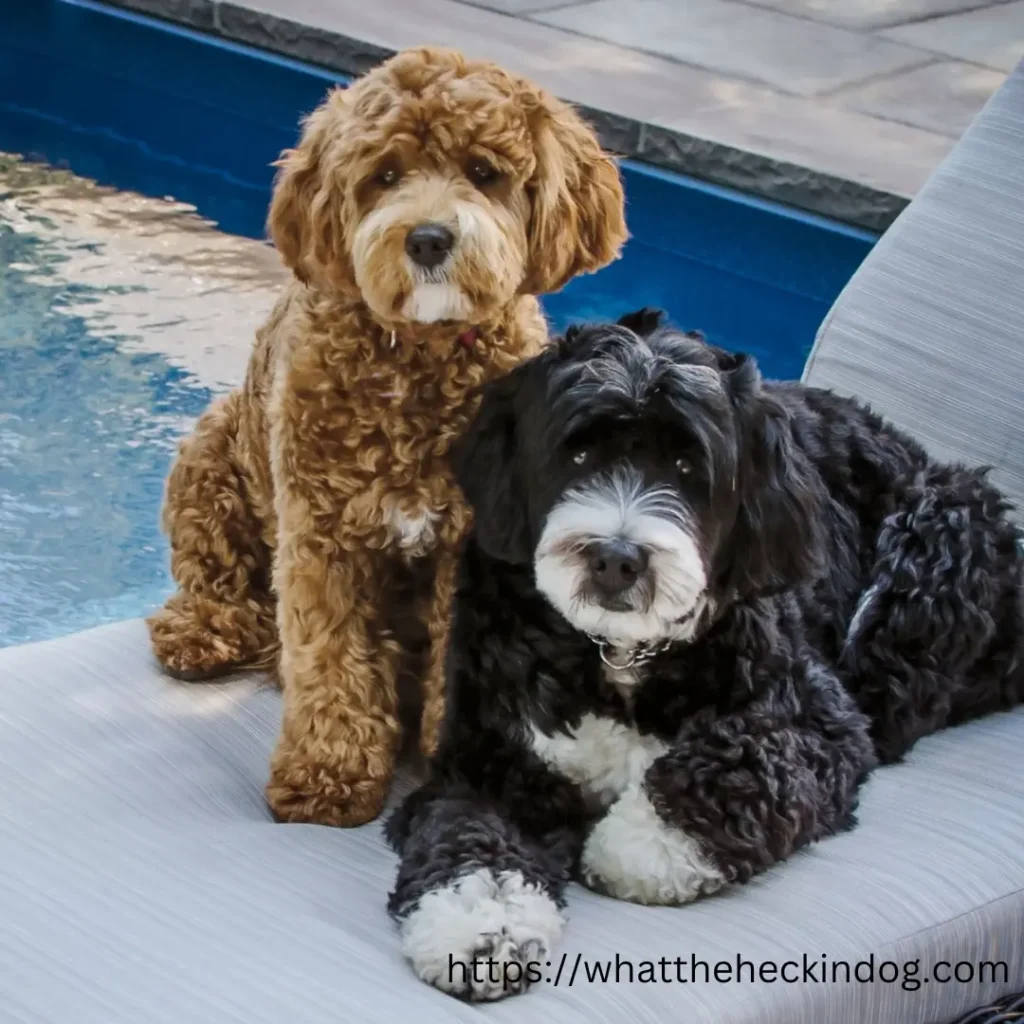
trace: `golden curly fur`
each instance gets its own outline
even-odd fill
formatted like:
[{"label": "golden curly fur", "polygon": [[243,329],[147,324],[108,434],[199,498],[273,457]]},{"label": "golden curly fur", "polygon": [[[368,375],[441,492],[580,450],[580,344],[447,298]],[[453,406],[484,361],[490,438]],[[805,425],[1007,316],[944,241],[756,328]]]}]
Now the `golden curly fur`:
[{"label": "golden curly fur", "polygon": [[[267,801],[278,819],[349,826],[375,818],[383,804],[400,737],[396,690],[404,644],[395,625],[396,568],[426,563],[431,581],[418,607],[428,638],[422,681],[421,746],[431,751],[442,710],[442,667],[457,548],[470,516],[446,464],[446,450],[475,410],[475,388],[538,350],[547,334],[536,294],[559,289],[576,274],[595,271],[616,257],[626,237],[620,176],[594,135],[568,105],[491,64],[467,60],[456,52],[425,48],[399,54],[344,90],[334,90],[305,122],[299,144],[281,158],[268,220],[272,239],[294,276],[257,338],[243,387],[208,409],[183,444],[169,478],[163,515],[178,590],[148,622],[155,654],[170,675],[201,680],[246,665],[276,666],[284,694],[283,724],[271,765]],[[405,254],[409,230],[427,222],[446,226],[455,242],[444,264],[425,270]]]}]

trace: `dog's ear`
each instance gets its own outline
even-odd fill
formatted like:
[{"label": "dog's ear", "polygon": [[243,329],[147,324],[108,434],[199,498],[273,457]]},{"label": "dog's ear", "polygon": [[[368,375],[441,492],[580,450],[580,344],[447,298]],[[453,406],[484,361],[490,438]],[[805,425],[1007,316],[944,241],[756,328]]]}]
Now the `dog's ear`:
[{"label": "dog's ear", "polygon": [[764,388],[754,359],[717,349],[724,378],[736,410],[740,440],[735,486],[739,492],[739,509],[734,529],[728,541],[726,587],[731,593],[742,596],[771,593],[806,581],[819,572],[824,555],[824,520],[827,513],[828,496],[819,475],[795,439],[790,415],[781,401]]},{"label": "dog's ear", "polygon": [[624,327],[640,337],[648,337],[664,324],[667,318],[664,311],[650,307],[645,307],[622,316],[617,321],[618,326]]},{"label": "dog's ear", "polygon": [[267,221],[268,231],[284,262],[302,282],[328,290],[345,288],[353,278],[342,235],[343,219],[344,183],[337,179],[342,163],[331,153],[348,101],[343,88],[331,90],[323,103],[304,120],[300,139],[296,147],[284,151],[275,165],[278,169]]},{"label": "dog's ear", "polygon": [[528,187],[531,200],[527,273],[521,291],[534,295],[558,291],[574,276],[598,270],[617,258],[628,236],[624,213],[624,193],[616,162],[603,151],[593,129],[569,105],[541,91],[532,117],[536,166]]},{"label": "dog's ear", "polygon": [[523,473],[521,472],[516,423],[516,398],[529,370],[527,363],[481,387],[478,411],[465,433],[452,444],[449,457],[455,479],[474,512],[474,529],[480,548],[493,557],[515,564],[527,564],[532,557]]}]

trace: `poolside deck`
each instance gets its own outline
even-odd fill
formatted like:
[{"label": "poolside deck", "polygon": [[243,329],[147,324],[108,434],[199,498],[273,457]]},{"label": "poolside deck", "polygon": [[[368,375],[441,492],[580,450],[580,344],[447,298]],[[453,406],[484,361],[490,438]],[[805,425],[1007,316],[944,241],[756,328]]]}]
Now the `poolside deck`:
[{"label": "poolside deck", "polygon": [[883,229],[903,207],[1024,52],[1024,0],[470,0],[114,0],[121,5],[349,73],[359,73],[394,50],[425,42],[446,44],[498,60],[586,108],[608,144],[621,153],[873,229]]}]

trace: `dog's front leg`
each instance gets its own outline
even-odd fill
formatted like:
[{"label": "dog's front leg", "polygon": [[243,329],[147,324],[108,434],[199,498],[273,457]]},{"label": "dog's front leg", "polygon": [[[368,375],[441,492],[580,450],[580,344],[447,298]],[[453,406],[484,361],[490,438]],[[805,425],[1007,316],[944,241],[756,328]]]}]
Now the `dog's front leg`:
[{"label": "dog's front leg", "polygon": [[467,791],[463,786],[431,783],[412,795],[389,823],[388,833],[402,858],[394,890],[389,897],[389,912],[400,926],[402,951],[421,980],[451,994],[476,1001],[494,1000],[525,991],[529,985],[551,975],[549,956],[565,925],[562,894],[581,838],[568,826],[527,838],[505,810],[483,795]]},{"label": "dog's front leg", "polygon": [[754,712],[729,716],[686,731],[647,771],[642,783],[626,791],[594,826],[585,843],[581,864],[583,878],[592,888],[618,898],[645,904],[685,904],[734,882],[743,882],[788,857],[800,847],[851,825],[857,787],[874,762],[863,718],[850,709],[835,716],[827,729]]},{"label": "dog's front leg", "polygon": [[399,733],[393,645],[377,635],[382,572],[378,554],[340,546],[314,531],[290,535],[280,547],[277,571],[281,644],[280,671],[284,700],[282,729],[272,759],[266,799],[278,820],[344,826],[363,824],[380,814],[393,770]]},{"label": "dog's front leg", "polygon": [[445,685],[445,666],[458,564],[458,553],[452,548],[442,548],[437,557],[434,582],[425,615],[429,639],[429,647],[422,682],[423,704],[421,723],[420,747],[425,756],[430,757],[435,752],[444,711]]}]

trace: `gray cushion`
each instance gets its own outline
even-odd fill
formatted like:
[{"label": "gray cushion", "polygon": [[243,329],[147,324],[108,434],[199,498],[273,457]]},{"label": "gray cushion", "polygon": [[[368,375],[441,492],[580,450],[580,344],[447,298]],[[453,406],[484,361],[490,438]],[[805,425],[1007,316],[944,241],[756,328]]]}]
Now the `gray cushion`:
[{"label": "gray cushion", "polygon": [[[923,741],[905,765],[878,771],[866,785],[858,829],[822,843],[750,885],[683,909],[640,908],[572,888],[563,981],[479,1010],[419,984],[403,962],[383,904],[396,867],[376,824],[353,831],[274,824],[260,795],[279,716],[279,694],[254,678],[193,687],[163,678],[151,661],[143,624],[133,620],[57,641],[0,650],[0,1020],[78,1024],[262,1024],[480,1020],[566,1024],[662,1024],[666,1021],[799,1024],[935,1024],[1024,983],[1024,712],[1000,715]],[[820,960],[921,960],[922,979],[942,960],[1005,959],[1011,966],[1007,980],[923,985],[915,992],[896,984],[752,983],[587,983],[581,967],[571,988],[567,978],[575,958],[643,960],[763,961]]]},{"label": "gray cushion", "polygon": [[820,331],[803,377],[807,382],[864,398],[883,414],[921,438],[937,457],[994,466],[993,477],[1017,503],[1024,502],[1024,63],[997,92],[948,157],[873,250],[840,297]]},{"label": "gray cushion", "polygon": [[[572,888],[562,981],[483,1009],[461,1004],[418,983],[404,964],[383,904],[396,866],[376,824],[354,831],[275,825],[260,794],[280,712],[278,693],[253,677],[191,688],[165,679],[151,662],[143,623],[134,620],[54,642],[0,650],[0,1021],[117,1024],[451,1021],[532,1019],[545,1024],[632,1024],[703,1021],[719,1024],[938,1024],[1024,984],[1024,708],[922,741],[905,765],[880,770],[866,784],[858,829],[822,843],[748,885],[683,909],[639,908]],[[926,440],[936,454],[996,464],[1002,485],[1024,497],[1022,316],[1024,309],[1024,79],[1017,73],[850,283],[820,335],[806,379],[859,395]],[[940,962],[1005,960],[1007,973],[942,984],[932,976]],[[803,980],[804,957],[813,965],[844,961],[863,975],[874,958],[875,982]],[[742,980],[676,981],[676,957],[688,973],[692,957],[711,966],[729,963]],[[666,958],[669,980],[629,982],[624,971]],[[751,965],[790,976],[796,960],[801,981],[750,982]],[[620,979],[587,982],[587,969],[613,963],[622,960]]]}]

